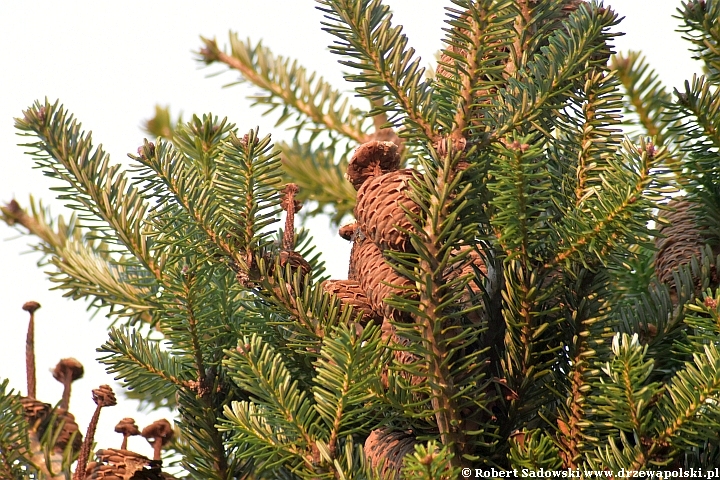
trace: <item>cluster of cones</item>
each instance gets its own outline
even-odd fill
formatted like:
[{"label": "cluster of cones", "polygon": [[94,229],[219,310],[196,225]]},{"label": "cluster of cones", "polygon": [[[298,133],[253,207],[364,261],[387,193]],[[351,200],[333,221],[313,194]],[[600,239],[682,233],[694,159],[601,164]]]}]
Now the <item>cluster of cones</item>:
[{"label": "cluster of cones", "polygon": [[[34,345],[35,313],[40,307],[39,303],[30,300],[22,306],[30,315],[26,345],[26,362],[28,395],[20,399],[29,428],[28,432],[34,463],[43,463],[37,467],[55,477],[64,457],[77,458],[73,480],[96,479],[114,480],[135,479],[161,480],[175,478],[162,472],[161,449],[173,436],[173,428],[167,420],[159,420],[140,431],[132,418],[125,418],[115,427],[115,431],[123,434],[123,442],[120,449],[106,449],[97,451],[97,461],[88,463],[101,408],[117,405],[117,401],[113,391],[107,384],[91,391],[96,408],[84,439],[73,416],[69,411],[71,384],[85,375],[83,365],[73,357],[60,360],[52,373],[55,379],[64,385],[62,400],[56,408],[36,398],[36,383]],[[127,449],[127,438],[133,435],[143,435],[154,448],[154,456],[152,460]],[[49,458],[44,454],[42,444],[48,437],[53,442]]]},{"label": "cluster of cones", "polygon": [[[351,158],[346,176],[357,191],[356,205],[354,211],[356,221],[352,224],[341,227],[339,233],[342,238],[352,242],[348,280],[326,280],[322,286],[325,291],[335,295],[344,303],[352,306],[358,318],[356,328],[361,329],[371,323],[380,325],[384,340],[392,347],[396,364],[410,364],[419,361],[414,355],[403,349],[410,342],[398,334],[394,324],[401,323],[413,324],[414,320],[410,314],[393,307],[388,301],[394,296],[412,297],[413,281],[397,272],[387,261],[387,252],[413,252],[410,232],[414,231],[410,218],[420,214],[420,206],[410,197],[411,182],[421,174],[411,169],[400,169],[401,158],[398,144],[391,141],[371,140],[358,147]],[[413,452],[417,442],[412,434],[385,427],[372,431],[364,445],[365,453],[373,468],[379,468],[383,475],[392,472],[399,473],[406,454]],[[480,257],[473,250],[462,268],[454,272],[445,272],[448,279],[478,270],[487,271]],[[424,378],[402,373],[402,377],[414,386],[422,383]],[[388,374],[387,369],[381,377],[387,388]]]}]

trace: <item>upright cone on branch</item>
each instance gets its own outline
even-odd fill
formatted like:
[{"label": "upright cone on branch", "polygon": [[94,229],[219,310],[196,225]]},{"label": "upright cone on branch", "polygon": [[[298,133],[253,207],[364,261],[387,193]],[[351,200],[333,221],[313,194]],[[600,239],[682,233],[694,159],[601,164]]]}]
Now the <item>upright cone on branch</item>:
[{"label": "upright cone on branch", "polygon": [[412,170],[405,169],[392,172],[368,179],[359,189],[357,195],[357,201],[354,211],[358,225],[365,235],[377,245],[381,250],[408,251],[412,249],[408,232],[412,230],[412,225],[407,217],[408,212],[418,214],[420,208],[408,195],[410,188],[410,183],[416,173]]},{"label": "upright cone on branch", "polygon": [[407,433],[391,430],[386,427],[372,431],[365,441],[364,448],[365,455],[373,469],[379,469],[381,474],[381,478],[389,478],[386,476],[391,475],[394,480],[400,480],[400,472],[403,466],[404,457],[408,454],[413,452],[417,443],[414,437]]},{"label": "upright cone on branch", "polygon": [[351,253],[351,268],[361,287],[365,291],[371,307],[376,315],[403,321],[408,320],[407,315],[391,306],[387,302],[393,294],[400,296],[404,295],[404,289],[412,285],[409,279],[399,274],[387,262],[381,250],[371,241],[361,235],[357,235]]},{"label": "upright cone on branch", "polygon": [[660,235],[655,242],[657,250],[655,257],[655,271],[659,282],[667,284],[674,296],[676,287],[672,273],[680,266],[688,264],[693,257],[700,257],[705,241],[696,216],[693,210],[697,205],[683,198],[675,198],[667,204],[672,209],[665,214],[668,224],[659,228]]},{"label": "upright cone on branch", "polygon": [[346,175],[346,177],[357,191],[369,178],[380,176],[386,173],[397,170],[400,164],[399,148],[397,144],[391,141],[385,141],[373,140],[360,145],[354,152],[349,163]]}]

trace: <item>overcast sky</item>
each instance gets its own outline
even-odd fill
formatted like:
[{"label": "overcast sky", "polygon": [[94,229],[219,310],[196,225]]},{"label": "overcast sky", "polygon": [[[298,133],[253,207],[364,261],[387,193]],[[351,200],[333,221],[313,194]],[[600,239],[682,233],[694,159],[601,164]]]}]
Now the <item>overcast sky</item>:
[{"label": "overcast sky", "polygon": [[[219,1],[148,1],[100,2],[87,0],[68,2],[34,1],[0,1],[0,89],[0,201],[4,204],[15,197],[24,206],[30,193],[52,205],[54,212],[62,212],[61,204],[54,200],[49,182],[17,145],[22,139],[16,136],[12,120],[37,99],[59,99],[92,132],[95,143],[102,143],[114,161],[125,161],[127,152],[135,152],[143,139],[140,122],[152,116],[155,104],[169,105],[174,113],[209,113],[228,118],[244,131],[259,125],[261,133],[272,132],[276,138],[287,138],[289,134],[273,127],[273,120],[261,117],[259,109],[252,109],[245,96],[255,90],[249,87],[220,88],[236,78],[230,73],[207,79],[214,70],[200,69],[192,54],[200,45],[199,36],[216,37],[223,46],[231,29],[243,38],[260,39],[277,54],[297,59],[311,71],[316,70],[337,87],[347,90],[337,58],[326,50],[332,37],[319,29],[320,14],[311,0]],[[20,308],[25,301],[36,300],[44,306],[37,314],[36,340],[39,399],[53,404],[60,399],[62,389],[49,372],[61,357],[75,357],[85,365],[86,377],[74,384],[71,408],[83,432],[95,408],[89,390],[113,380],[96,361],[95,349],[105,341],[108,322],[101,315],[91,320],[84,304],[63,299],[36,266],[37,254],[26,255],[28,238],[16,238],[16,231],[0,224],[0,368],[0,378],[10,378],[11,386],[26,393],[24,353],[27,314]],[[686,44],[675,31],[677,20],[670,17],[682,2],[671,0],[617,0],[606,2],[627,19],[618,28],[628,35],[617,39],[618,50],[642,50],[668,87],[678,87],[700,69],[688,56]],[[444,2],[439,0],[387,0],[425,65],[430,65],[440,44]],[[318,220],[310,226],[334,278],[346,278],[349,245],[330,230],[326,220]],[[118,406],[104,410],[96,439],[99,448],[119,447],[121,437],[111,431],[120,418],[135,415],[141,428],[159,416],[135,414],[136,404],[121,400]],[[129,447],[147,454],[152,451],[142,439],[132,439]]]}]

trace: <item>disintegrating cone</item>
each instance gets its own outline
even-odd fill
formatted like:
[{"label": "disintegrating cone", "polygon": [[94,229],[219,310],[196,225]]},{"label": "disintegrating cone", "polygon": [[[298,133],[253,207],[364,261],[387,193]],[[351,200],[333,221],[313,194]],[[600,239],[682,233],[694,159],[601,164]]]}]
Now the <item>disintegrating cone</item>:
[{"label": "disintegrating cone", "polygon": [[372,308],[377,316],[393,318],[400,321],[407,321],[407,315],[388,305],[385,300],[390,298],[394,294],[402,296],[405,288],[410,287],[412,284],[409,279],[399,274],[388,264],[379,248],[371,241],[357,234],[351,253],[351,263],[354,270],[354,276],[359,282],[361,287],[365,292]]},{"label": "disintegrating cone", "polygon": [[171,424],[165,419],[161,419],[154,422],[142,430],[141,435],[148,440],[149,443],[153,446],[154,452],[154,460],[161,460],[161,455],[162,447],[168,443],[174,436],[174,431]]},{"label": "disintegrating cone", "polygon": [[95,402],[97,406],[103,407],[114,406],[117,404],[117,401],[113,391],[108,385],[102,385],[98,388],[92,390],[93,401]]},{"label": "disintegrating cone", "polygon": [[121,450],[127,450],[127,441],[130,436],[136,436],[141,434],[133,418],[126,417],[121,420],[115,427],[115,432],[123,434],[123,440],[121,446]]},{"label": "disintegrating cone", "polygon": [[21,397],[20,401],[24,409],[24,416],[31,430],[37,431],[40,438],[46,429],[45,423],[49,416],[52,410],[52,406],[50,404],[42,402],[34,398],[26,397]]},{"label": "disintegrating cone", "polygon": [[93,462],[88,465],[87,474],[87,479],[98,480],[123,480],[127,479],[148,480],[160,480],[167,477],[163,476],[160,470],[160,462],[155,462],[144,456],[131,451],[119,449],[101,449],[96,452],[97,462]]},{"label": "disintegrating cone", "polygon": [[394,479],[399,480],[404,458],[408,454],[413,452],[417,442],[413,436],[403,432],[393,431],[387,428],[381,428],[371,432],[364,444],[364,452],[370,464],[374,468],[380,468],[381,478],[386,478],[387,475],[394,474]]},{"label": "disintegrating cone", "polygon": [[674,199],[667,205],[673,209],[665,215],[669,223],[658,230],[662,236],[656,239],[655,244],[657,250],[655,258],[655,271],[659,281],[666,284],[673,290],[675,289],[673,273],[677,268],[690,262],[693,256],[699,257],[705,242],[694,212],[692,211],[693,203],[683,199]]},{"label": "disintegrating cone", "polygon": [[63,425],[55,443],[54,448],[56,452],[63,452],[72,439],[72,450],[76,453],[80,451],[83,441],[83,436],[76,421],[74,415],[67,411],[59,407],[56,411],[56,426]]},{"label": "disintegrating cone", "polygon": [[357,191],[368,178],[381,175],[385,173],[397,170],[400,164],[400,156],[398,150],[398,146],[392,141],[381,141],[373,140],[360,145],[355,151],[349,163],[346,177]]},{"label": "disintegrating cone", "polygon": [[360,323],[363,327],[369,323],[378,322],[382,319],[373,311],[365,292],[358,281],[351,280],[327,280],[322,283],[322,287],[325,292],[336,295],[343,304],[347,304],[353,307],[355,314],[361,314]]},{"label": "disintegrating cone", "polygon": [[412,228],[405,211],[419,213],[420,209],[418,205],[408,197],[409,183],[414,177],[413,170],[397,170],[378,177],[371,178],[359,189],[354,213],[359,227],[365,235],[383,250],[388,249],[396,251],[411,251],[411,244],[407,232]]},{"label": "disintegrating cone", "polygon": [[59,382],[63,384],[64,388],[62,400],[60,404],[60,408],[68,409],[71,390],[71,383],[83,377],[84,373],[84,367],[76,358],[66,358],[60,360],[53,371],[53,377]]}]

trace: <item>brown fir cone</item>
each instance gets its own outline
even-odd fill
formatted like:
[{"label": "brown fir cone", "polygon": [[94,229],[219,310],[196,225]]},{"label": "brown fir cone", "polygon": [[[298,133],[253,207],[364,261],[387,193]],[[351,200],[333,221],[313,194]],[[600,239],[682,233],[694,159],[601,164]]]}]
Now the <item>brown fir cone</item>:
[{"label": "brown fir cone", "polygon": [[97,462],[88,463],[87,475],[86,479],[99,480],[133,479],[142,480],[162,480],[162,476],[159,462],[155,462],[144,456],[128,450],[110,448],[98,450],[96,453]]},{"label": "brown fir cone", "polygon": [[673,209],[664,215],[669,223],[659,228],[660,236],[655,240],[656,252],[654,263],[657,277],[660,282],[668,285],[673,293],[675,288],[673,273],[677,268],[690,262],[693,256],[700,257],[705,242],[695,214],[692,210],[695,204],[682,198],[677,198],[670,201],[667,205]]},{"label": "brown fir cone", "polygon": [[400,472],[403,466],[403,461],[406,455],[414,452],[415,445],[417,444],[415,437],[405,432],[393,431],[386,427],[372,431],[365,441],[364,448],[364,452],[372,468],[379,469],[382,478],[386,478],[391,475],[396,480],[400,480]]},{"label": "brown fir cone", "polygon": [[[394,325],[386,318],[381,325],[381,337],[393,351],[393,356],[396,365],[408,365],[417,363],[420,358],[416,355],[403,349],[410,344],[409,340],[399,335]],[[415,375],[402,371],[398,375],[407,381],[413,386],[417,386],[421,384],[425,381],[425,377]],[[388,380],[390,365],[384,365],[381,375],[381,384],[387,389],[389,385],[389,378]]]},{"label": "brown fir cone", "polygon": [[357,191],[368,178],[381,175],[398,169],[400,164],[399,146],[392,141],[384,141],[372,140],[359,146],[355,151],[352,156],[347,169],[346,177],[352,184]]},{"label": "brown fir cone", "polygon": [[396,272],[386,261],[381,250],[370,240],[362,236],[361,232],[356,232],[355,239],[351,255],[351,267],[353,271],[353,277],[359,282],[367,297],[371,307],[377,316],[391,318],[400,321],[410,321],[409,315],[405,312],[401,312],[387,304],[386,300],[394,294],[401,296],[408,295],[404,290],[413,285],[410,280]]},{"label": "brown fir cone", "polygon": [[361,326],[365,326],[369,323],[378,323],[383,319],[373,311],[365,292],[358,281],[350,280],[327,280],[322,283],[323,290],[327,293],[336,295],[343,304],[351,305],[354,310],[355,315],[360,314],[359,322]]},{"label": "brown fir cone", "polygon": [[[483,259],[476,249],[469,246],[460,247],[459,253],[463,253],[469,250],[466,258],[464,262],[458,264],[454,264],[446,269],[444,273],[446,280],[451,281],[462,276],[470,275],[473,277],[477,277],[479,271],[481,275],[487,275],[487,268]],[[474,295],[481,293],[481,290],[475,281],[471,279],[468,285]]]},{"label": "brown fir cone", "polygon": [[[459,76],[455,67],[456,60],[453,56],[467,57],[467,50],[461,48],[456,45],[450,45],[441,52],[436,71],[436,77],[443,77],[446,79],[458,81]],[[463,29],[463,33],[467,33],[467,31]]]},{"label": "brown fir cone", "polygon": [[42,436],[46,428],[46,422],[49,417],[53,407],[50,404],[42,402],[34,398],[26,397],[21,397],[20,401],[24,410],[24,416],[31,430],[38,432],[38,436]]},{"label": "brown fir cone", "polygon": [[407,232],[413,229],[405,211],[420,213],[420,207],[408,197],[409,185],[415,174],[414,170],[406,169],[392,172],[376,177],[370,178],[358,191],[356,204],[354,212],[358,225],[362,232],[382,250],[388,249],[396,251],[410,251],[412,247]]},{"label": "brown fir cone", "polygon": [[83,441],[83,436],[76,421],[74,415],[62,408],[58,408],[56,411],[56,425],[58,426],[63,425],[55,443],[54,448],[56,452],[63,452],[72,439],[72,450],[76,453],[80,451]]}]

